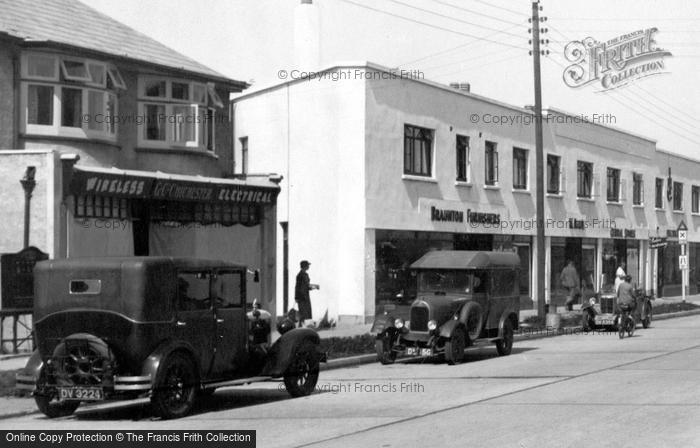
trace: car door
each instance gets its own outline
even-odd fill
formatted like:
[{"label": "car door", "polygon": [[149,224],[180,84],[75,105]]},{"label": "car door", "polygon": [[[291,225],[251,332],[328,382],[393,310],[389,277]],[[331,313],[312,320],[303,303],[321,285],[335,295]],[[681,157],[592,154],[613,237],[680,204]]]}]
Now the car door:
[{"label": "car door", "polygon": [[210,299],[210,291],[211,271],[207,270],[178,271],[178,289],[176,309],[176,332],[178,339],[190,343],[197,357],[200,367],[200,375],[202,379],[207,378],[211,369],[215,351],[216,327],[214,312]]},{"label": "car door", "polygon": [[211,376],[219,378],[232,377],[246,365],[248,326],[246,319],[245,300],[246,295],[245,286],[246,275],[245,270],[230,270],[219,270],[212,282],[212,294],[214,306],[216,333],[214,361]]}]

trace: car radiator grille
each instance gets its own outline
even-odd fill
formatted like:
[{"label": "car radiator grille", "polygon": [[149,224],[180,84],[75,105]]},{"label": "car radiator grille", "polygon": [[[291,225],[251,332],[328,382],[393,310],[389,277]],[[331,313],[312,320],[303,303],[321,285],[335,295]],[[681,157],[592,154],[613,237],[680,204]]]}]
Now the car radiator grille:
[{"label": "car radiator grille", "polygon": [[601,313],[613,313],[614,311],[614,298],[612,297],[603,297],[600,299]]},{"label": "car radiator grille", "polygon": [[410,317],[410,329],[413,331],[427,331],[428,329],[429,313],[427,308],[423,306],[416,306],[411,308]]}]

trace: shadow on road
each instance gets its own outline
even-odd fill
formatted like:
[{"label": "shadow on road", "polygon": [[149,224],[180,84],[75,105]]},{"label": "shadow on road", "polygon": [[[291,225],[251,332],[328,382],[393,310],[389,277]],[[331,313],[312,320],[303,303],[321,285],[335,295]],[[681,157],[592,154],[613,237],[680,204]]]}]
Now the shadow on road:
[{"label": "shadow on road", "polygon": [[[483,347],[485,348],[474,348],[466,350],[462,364],[474,362],[477,362],[500,357],[494,349]],[[410,358],[401,358],[397,361],[408,364],[425,364],[423,363],[440,364],[445,363],[444,359],[440,354],[439,356]],[[536,349],[531,347],[513,347],[511,355],[514,355],[527,352]]]}]

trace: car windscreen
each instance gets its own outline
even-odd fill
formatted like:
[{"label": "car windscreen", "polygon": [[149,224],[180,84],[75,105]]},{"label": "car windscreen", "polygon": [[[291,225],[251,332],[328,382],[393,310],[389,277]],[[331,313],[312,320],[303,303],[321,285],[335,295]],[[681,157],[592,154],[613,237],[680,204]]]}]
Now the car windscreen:
[{"label": "car windscreen", "polygon": [[448,293],[457,293],[461,294],[470,293],[470,272],[463,270],[427,270],[418,272],[418,287],[419,291],[424,291]]}]

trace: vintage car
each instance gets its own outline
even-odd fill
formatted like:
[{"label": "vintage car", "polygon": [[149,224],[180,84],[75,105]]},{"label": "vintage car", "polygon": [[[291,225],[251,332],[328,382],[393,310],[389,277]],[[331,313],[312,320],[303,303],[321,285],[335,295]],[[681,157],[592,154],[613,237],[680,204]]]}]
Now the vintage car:
[{"label": "vintage car", "polygon": [[251,310],[246,301],[247,268],[227,262],[165,257],[111,257],[55,260],[38,263],[35,269],[34,331],[37,348],[17,378],[17,388],[31,390],[40,411],[50,417],[70,415],[81,403],[149,396],[155,413],[163,418],[179,418],[190,412],[197,397],[212,393],[218,387],[282,377],[287,390],[293,397],[308,395],[314,390],[324,355],[319,352],[319,338],[315,331],[308,329],[290,329],[271,344],[271,315],[254,304]]},{"label": "vintage car", "polygon": [[[619,311],[617,305],[617,296],[614,285],[605,281],[605,273],[602,276],[600,291],[583,302],[581,309],[582,319],[582,327],[584,331],[591,331],[601,327],[610,328],[617,327],[619,316]],[[655,297],[651,294],[646,294],[642,288],[635,288],[636,303],[637,305],[632,315],[636,323],[642,322],[643,328],[648,328],[651,324],[653,316],[652,301]]]},{"label": "vintage car", "polygon": [[386,312],[376,317],[371,331],[376,335],[375,347],[379,361],[383,364],[393,363],[399,353],[412,356],[432,356],[442,354],[449,365],[462,362],[465,348],[478,342],[494,342],[499,355],[509,355],[512,349],[514,330],[518,329],[519,315],[519,258],[515,253],[499,252],[446,250],[429,252],[410,266],[417,274],[417,296],[410,308],[409,321]]}]

